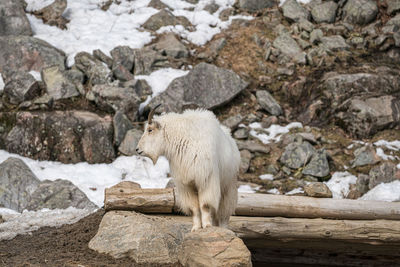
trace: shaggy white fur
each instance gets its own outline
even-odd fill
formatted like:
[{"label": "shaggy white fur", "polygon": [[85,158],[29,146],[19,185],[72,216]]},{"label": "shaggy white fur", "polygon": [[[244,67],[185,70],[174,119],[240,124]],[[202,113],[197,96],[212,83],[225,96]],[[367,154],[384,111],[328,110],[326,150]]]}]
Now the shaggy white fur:
[{"label": "shaggy white fur", "polygon": [[237,202],[237,178],[240,162],[240,154],[236,144],[231,135],[229,129],[221,125],[213,113],[206,110],[199,109],[197,110],[187,110],[182,114],[170,113],[159,116],[155,116],[153,121],[145,126],[145,131],[138,144],[137,150],[139,154],[146,155],[156,162],[159,156],[165,156],[169,161],[177,192],[177,201],[182,211],[186,214],[191,214],[193,218],[193,231],[213,225],[226,227],[229,221],[230,215],[234,213]]}]

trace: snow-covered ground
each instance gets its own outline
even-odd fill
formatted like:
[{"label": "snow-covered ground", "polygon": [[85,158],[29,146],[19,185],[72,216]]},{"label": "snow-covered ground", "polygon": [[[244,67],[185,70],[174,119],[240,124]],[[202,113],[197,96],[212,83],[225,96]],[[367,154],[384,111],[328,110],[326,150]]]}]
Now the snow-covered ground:
[{"label": "snow-covered ground", "polygon": [[357,177],[347,172],[335,172],[332,176],[331,178],[326,184],[332,193],[332,197],[335,198],[342,199],[340,198],[345,198],[348,194],[350,190],[350,184],[355,184],[357,180]]},{"label": "snow-covered ground", "polygon": [[[120,4],[112,3],[107,11],[102,10],[101,6],[107,1],[103,0],[69,0],[63,16],[69,20],[66,30],[45,24],[34,16],[28,14],[28,18],[31,24],[35,37],[46,41],[65,52],[68,57],[67,63],[70,67],[74,62],[74,56],[79,52],[83,51],[91,53],[94,49],[99,49],[108,54],[116,46],[126,45],[132,48],[140,48],[152,41],[154,37],[151,33],[143,29],[142,25],[153,15],[160,11],[148,6],[151,0],[119,0]],[[253,19],[248,16],[231,16],[228,21],[223,22],[219,18],[220,13],[234,4],[235,0],[201,0],[195,5],[182,0],[160,0],[165,4],[173,9],[172,13],[176,16],[184,16],[194,25],[194,31],[187,31],[182,25],[161,27],[157,33],[172,31],[179,34],[184,38],[197,45],[203,45],[210,40],[223,29],[228,28],[234,18]],[[48,0],[27,0],[27,11],[35,11],[53,2]],[[203,7],[213,2],[221,6],[213,15],[206,11]]]},{"label": "snow-covered ground", "polygon": [[258,189],[259,191],[260,186],[254,187],[251,186],[246,184],[247,185],[240,185],[238,188],[238,192],[241,193],[255,193]]},{"label": "snow-covered ground", "polygon": [[302,124],[299,122],[292,122],[285,126],[278,125],[276,124],[272,124],[268,129],[262,128],[261,123],[255,122],[248,125],[251,129],[249,134],[258,139],[265,144],[268,144],[272,142],[278,142],[283,134],[287,133],[293,128],[303,128]]},{"label": "snow-covered ground", "polygon": [[378,185],[369,191],[360,198],[362,200],[367,200],[386,201],[390,201],[388,202],[396,201],[400,201],[400,181],[397,180],[390,183],[382,183]]},{"label": "snow-covered ground", "polygon": [[82,218],[88,215],[92,212],[84,209],[77,209],[71,207],[63,210],[57,209],[53,210],[45,209],[38,211],[24,211],[23,213],[19,213],[9,209],[0,208],[0,214],[6,222],[0,224],[0,240],[6,240],[14,238],[17,234],[23,234],[31,232],[45,226],[58,227],[64,224],[71,224],[76,222]]}]

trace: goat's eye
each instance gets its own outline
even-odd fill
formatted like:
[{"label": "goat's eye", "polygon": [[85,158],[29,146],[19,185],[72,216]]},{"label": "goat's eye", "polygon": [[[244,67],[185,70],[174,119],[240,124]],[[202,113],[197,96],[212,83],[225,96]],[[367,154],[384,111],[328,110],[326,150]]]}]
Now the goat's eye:
[{"label": "goat's eye", "polygon": [[152,133],[152,129],[148,129],[149,134],[151,131]]}]

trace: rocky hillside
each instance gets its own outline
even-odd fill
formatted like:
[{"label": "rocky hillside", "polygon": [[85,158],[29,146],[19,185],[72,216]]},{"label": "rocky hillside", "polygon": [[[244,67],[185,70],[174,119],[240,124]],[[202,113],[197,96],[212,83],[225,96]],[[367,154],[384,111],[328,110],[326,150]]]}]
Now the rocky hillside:
[{"label": "rocky hillside", "polygon": [[[188,108],[202,107],[213,110],[224,124],[230,127],[241,151],[240,190],[266,193],[306,195],[320,197],[376,199],[390,201],[400,201],[400,85],[400,0],[360,0],[328,1],[314,0],[305,4],[292,0],[287,0],[282,4],[272,0],[221,1],[191,0],[167,1],[153,0],[141,7],[143,1],[119,0],[79,2],[69,0],[43,1],[3,0],[0,4],[0,85],[1,91],[0,114],[0,149],[34,159],[67,163],[110,163],[121,155],[133,156],[136,144],[142,133],[142,124],[150,108],[162,102],[161,111],[181,111]],[[36,183],[34,191],[44,187],[73,186],[59,181],[57,185]],[[102,35],[101,28],[92,28],[100,21],[109,26],[108,35]],[[47,207],[38,201],[22,204]],[[10,208],[22,209],[21,203],[14,203]],[[107,17],[112,15],[120,20],[108,21]],[[10,181],[1,176],[0,185]],[[98,17],[90,17],[94,9]],[[129,17],[135,15],[136,23]],[[125,37],[117,37],[122,32]]]}]

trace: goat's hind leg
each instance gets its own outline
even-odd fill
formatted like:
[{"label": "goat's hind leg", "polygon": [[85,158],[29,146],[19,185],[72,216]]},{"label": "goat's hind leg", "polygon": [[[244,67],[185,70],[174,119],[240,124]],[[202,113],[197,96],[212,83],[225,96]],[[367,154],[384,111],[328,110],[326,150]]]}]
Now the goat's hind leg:
[{"label": "goat's hind leg", "polygon": [[215,181],[211,180],[209,185],[207,187],[199,189],[199,202],[200,206],[201,214],[202,227],[204,228],[212,226],[218,226],[218,222],[217,213],[220,200],[220,188],[219,181],[217,184]]},{"label": "goat's hind leg", "polygon": [[178,199],[180,207],[185,214],[191,214],[193,222],[193,226],[191,230],[193,232],[201,228],[202,226],[201,218],[201,214],[198,197],[198,193],[197,192],[192,185],[184,185],[178,186],[177,184],[177,191]]}]

